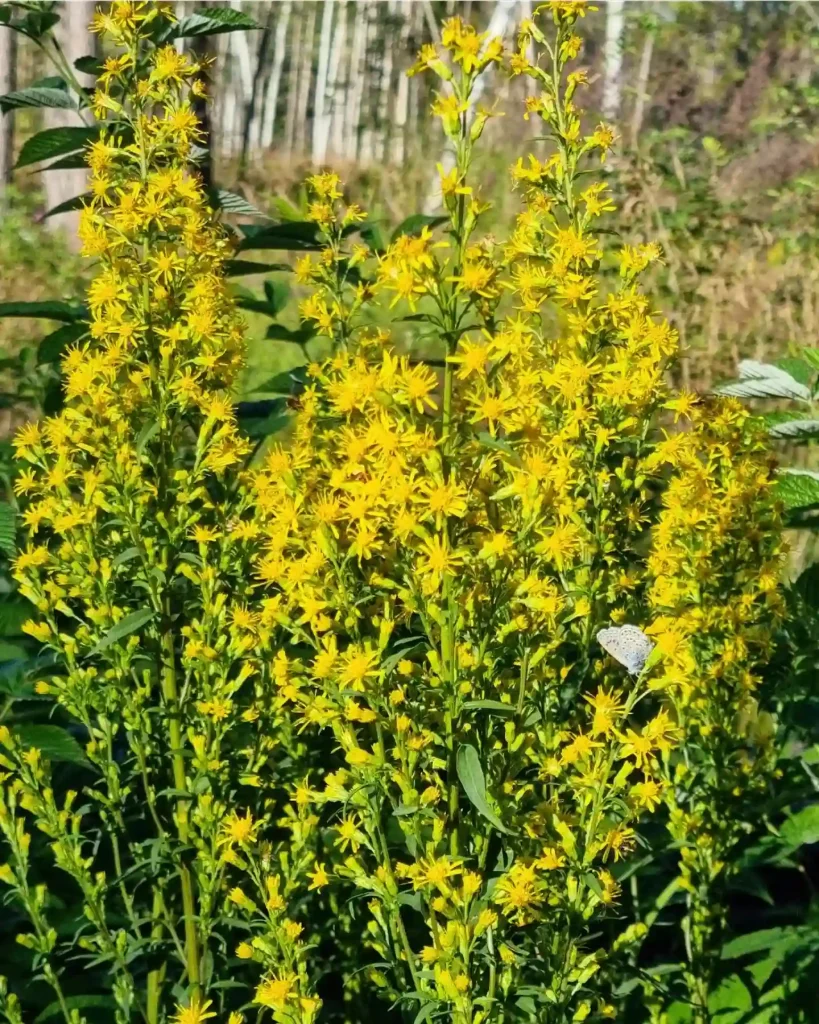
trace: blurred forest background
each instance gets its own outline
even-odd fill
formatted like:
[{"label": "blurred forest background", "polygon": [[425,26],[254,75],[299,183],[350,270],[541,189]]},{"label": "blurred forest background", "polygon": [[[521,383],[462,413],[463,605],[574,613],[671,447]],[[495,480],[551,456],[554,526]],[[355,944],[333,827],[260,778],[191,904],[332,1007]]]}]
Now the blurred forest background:
[{"label": "blurred forest background", "polygon": [[[650,286],[681,334],[685,348],[676,383],[701,389],[733,374],[739,358],[784,358],[794,346],[813,345],[819,323],[819,99],[819,4],[780,2],[604,2],[583,24],[583,60],[593,84],[583,99],[591,117],[613,120],[620,137],[616,156],[604,168],[621,210],[614,244],[651,238],[661,241],[666,257]],[[301,219],[301,181],[313,167],[331,165],[385,233],[413,212],[436,212],[436,161],[447,161],[438,124],[429,114],[433,76],[405,76],[421,45],[438,38],[443,20],[455,13],[515,45],[516,26],[533,12],[531,0],[277,0],[233,0],[229,7],[257,27],[177,41],[213,61],[208,112],[209,145],[202,172],[274,219]],[[88,269],[75,252],[75,213],[49,214],[85,189],[76,155],[57,160],[41,175],[42,163],[19,159],[28,138],[48,126],[83,126],[92,116],[62,103],[45,109],[7,101],[0,129],[0,302],[78,295]],[[505,115],[489,122],[477,168],[500,234],[518,209],[507,167],[529,151],[542,156],[535,120],[524,120],[523,100],[532,82],[493,70],[481,79],[481,102]],[[92,85],[97,41],[86,29],[95,4],[72,0],[38,5],[58,13],[52,51],[0,25],[0,95],[54,83],[53,52],[61,53],[81,85]],[[251,314],[252,378],[305,361],[304,345],[264,336],[266,323]],[[0,347],[14,353],[41,330],[36,320],[0,319]],[[180,19],[215,5],[181,0],[174,5]]]}]

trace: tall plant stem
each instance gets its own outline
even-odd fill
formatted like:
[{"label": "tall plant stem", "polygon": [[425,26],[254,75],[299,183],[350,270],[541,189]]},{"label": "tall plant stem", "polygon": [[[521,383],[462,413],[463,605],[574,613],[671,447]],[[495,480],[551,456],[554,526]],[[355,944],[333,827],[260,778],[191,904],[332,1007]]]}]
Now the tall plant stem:
[{"label": "tall plant stem", "polygon": [[[166,625],[162,638],[163,666],[162,682],[163,694],[167,706],[169,721],[168,727],[174,787],[180,795],[185,791],[186,777],[182,746],[174,641],[172,630]],[[190,999],[198,996],[200,985],[200,952],[192,878],[188,866],[181,862],[179,867],[185,930],[185,950],[188,981],[191,988]],[[179,841],[183,845],[188,843],[188,796],[179,795],[176,806],[176,824]],[[170,609],[166,601],[166,624],[169,619]]]}]

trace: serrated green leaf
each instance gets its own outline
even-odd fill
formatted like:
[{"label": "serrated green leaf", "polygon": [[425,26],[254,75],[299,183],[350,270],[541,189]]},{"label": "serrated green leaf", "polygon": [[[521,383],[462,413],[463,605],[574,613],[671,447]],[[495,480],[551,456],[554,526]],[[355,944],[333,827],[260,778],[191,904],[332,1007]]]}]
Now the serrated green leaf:
[{"label": "serrated green leaf", "polygon": [[505,834],[511,834],[488,804],[484,775],[477,750],[470,744],[461,744],[457,751],[456,766],[458,777],[465,792],[470,801],[483,817],[487,820],[499,831]]},{"label": "serrated green leaf", "polygon": [[739,365],[739,380],[721,385],[714,389],[717,394],[742,398],[784,398],[809,402],[811,398],[810,390],[783,369],[773,364],[762,363],[754,360],[743,360]]},{"label": "serrated green leaf", "polygon": [[140,629],[154,619],[155,613],[152,609],[146,608],[131,613],[124,618],[110,629],[90,653],[95,655]]},{"label": "serrated green leaf", "polygon": [[7,502],[0,502],[0,549],[10,558],[14,557],[16,550],[16,513],[14,507]]},{"label": "serrated green leaf", "polygon": [[819,504],[819,473],[803,470],[788,469],[778,472],[776,486],[776,494],[788,510],[808,507]]},{"label": "serrated green leaf", "polygon": [[23,145],[15,165],[16,169],[38,163],[44,160],[81,150],[90,142],[98,138],[100,129],[96,127],[68,126],[49,128],[39,132],[27,140]]},{"label": "serrated green leaf", "polygon": [[11,317],[47,319],[72,323],[83,318],[87,313],[85,307],[59,301],[46,300],[32,302],[18,301],[4,302],[0,303],[0,317]]},{"label": "serrated green leaf", "polygon": [[26,748],[35,748],[40,750],[45,758],[51,761],[58,761],[69,762],[76,764],[87,764],[86,758],[77,740],[63,728],[55,725],[27,724],[22,724],[13,727],[13,732],[18,742]]},{"label": "serrated green leaf", "polygon": [[795,357],[786,357],[781,359],[777,359],[775,363],[776,366],[790,375],[801,384],[809,386],[815,375],[810,364],[803,359]]},{"label": "serrated green leaf", "polygon": [[261,26],[245,13],[229,7],[210,7],[201,9],[181,20],[166,31],[163,40],[205,36],[243,30],[256,30]]},{"label": "serrated green leaf", "polygon": [[208,191],[208,196],[212,207],[233,214],[267,218],[265,214],[242,196],[228,190],[215,188]]},{"label": "serrated green leaf", "polygon": [[0,96],[0,111],[6,114],[9,110],[28,107],[39,108],[50,108],[77,109],[76,104],[72,96],[62,88],[30,87]]},{"label": "serrated green leaf", "polygon": [[780,832],[783,838],[790,846],[795,848],[800,846],[819,842],[819,802],[803,808],[788,818],[781,827]]},{"label": "serrated green leaf", "polygon": [[771,438],[793,440],[807,440],[819,437],[819,420],[813,419],[795,419],[782,420],[769,426],[768,433]]}]

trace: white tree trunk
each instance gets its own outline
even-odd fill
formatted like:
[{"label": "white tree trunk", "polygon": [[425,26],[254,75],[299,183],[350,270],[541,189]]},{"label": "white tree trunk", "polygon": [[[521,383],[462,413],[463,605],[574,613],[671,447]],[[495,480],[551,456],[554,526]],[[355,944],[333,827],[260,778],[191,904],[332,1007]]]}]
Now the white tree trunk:
[{"label": "white tree trunk", "polygon": [[348,104],[349,118],[347,130],[346,156],[351,160],[357,160],[359,145],[359,134],[365,70],[364,59],[367,24],[366,19],[369,0],[356,0],[356,13],[349,69]]},{"label": "white tree trunk", "polygon": [[606,7],[606,34],[604,50],[604,77],[602,101],[602,112],[606,119],[613,120],[619,115],[622,87],[622,48],[624,25],[624,0],[608,0]]},{"label": "white tree trunk", "polygon": [[406,65],[410,33],[412,28],[413,10],[411,0],[401,0],[401,13],[402,21],[399,37],[398,55],[399,63],[399,78],[395,101],[394,116],[394,132],[392,142],[392,160],[399,165],[403,163],[405,152],[405,136],[408,117],[409,89],[410,81],[406,73]]},{"label": "white tree trunk", "polygon": [[313,53],[316,17],[316,2],[309,2],[307,6],[307,15],[301,55],[299,57],[300,68],[299,77],[299,92],[295,131],[295,148],[299,157],[307,153],[307,119],[313,68]]},{"label": "white tree trunk", "polygon": [[[88,27],[94,13],[94,3],[83,0],[74,0],[63,4],[60,21],[55,30],[62,51],[70,64],[80,57],[95,53],[96,41]],[[87,172],[83,169],[44,172],[43,177],[47,207],[49,209],[85,192],[87,187]],[[75,251],[80,248],[77,233],[79,221],[79,211],[74,211],[49,218],[45,223],[54,231],[64,234],[70,248]],[[77,126],[77,112],[61,109],[48,109],[44,120],[48,127]],[[92,84],[94,79],[77,73],[83,84]]]},{"label": "white tree trunk", "polygon": [[278,100],[286,52],[287,33],[292,6],[291,0],[286,0],[280,5],[276,28],[272,68],[267,85],[263,115],[258,143],[261,149],[265,150],[271,148],[274,138]]},{"label": "white tree trunk", "polygon": [[332,153],[337,156],[343,154],[344,142],[344,131],[347,113],[346,105],[349,94],[349,67],[344,82],[340,82],[340,71],[342,64],[342,59],[346,52],[347,36],[347,0],[337,0],[339,7],[339,13],[332,45],[331,59],[328,78],[328,102],[330,124],[328,132],[330,138],[329,147]]},{"label": "white tree trunk", "polygon": [[383,55],[380,84],[380,91],[377,114],[378,126],[378,139],[376,149],[376,156],[385,162],[389,160],[389,144],[396,126],[390,116],[390,101],[396,46],[396,35],[394,31],[394,24],[398,6],[398,0],[388,0],[388,23],[385,27],[385,33],[380,48]]},{"label": "white tree trunk", "polygon": [[325,162],[329,139],[331,108],[328,99],[328,77],[332,36],[333,0],[323,0],[315,94],[312,140],[312,162],[315,167]]},{"label": "white tree trunk", "polygon": [[380,86],[380,77],[373,74],[373,64],[383,66],[384,56],[383,46],[379,49],[376,44],[378,29],[378,3],[367,2],[367,6],[365,41],[363,59],[363,73],[362,77],[367,103],[362,102],[363,123],[360,134],[361,139],[359,159],[366,163],[371,162],[376,154],[374,149],[376,128],[375,121],[377,117],[377,99],[373,92],[377,81]]},{"label": "white tree trunk", "polygon": [[303,9],[296,11],[293,44],[291,49],[288,73],[287,103],[285,119],[285,150],[288,155],[292,155],[295,139],[295,128],[299,94],[299,79],[301,46],[304,30]]},{"label": "white tree trunk", "polygon": [[[14,110],[0,116],[0,210],[4,204],[3,192],[12,179],[12,169],[14,161]],[[15,33],[10,29],[0,26],[0,96],[12,91],[16,88],[16,58]]]},{"label": "white tree trunk", "polygon": [[631,146],[636,148],[642,126],[645,110],[645,104],[648,97],[647,90],[656,33],[654,27],[647,27],[643,43],[637,77],[635,103],[632,117],[631,130]]}]

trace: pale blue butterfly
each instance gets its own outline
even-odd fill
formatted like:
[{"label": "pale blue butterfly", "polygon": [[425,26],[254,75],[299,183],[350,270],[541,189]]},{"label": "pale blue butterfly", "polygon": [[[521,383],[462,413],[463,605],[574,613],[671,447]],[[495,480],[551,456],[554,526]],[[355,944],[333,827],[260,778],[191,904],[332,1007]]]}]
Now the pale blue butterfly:
[{"label": "pale blue butterfly", "polygon": [[642,672],[646,662],[655,645],[641,629],[633,625],[625,625],[602,629],[597,633],[596,637],[602,648],[618,662],[625,667],[631,675],[638,675]]}]

